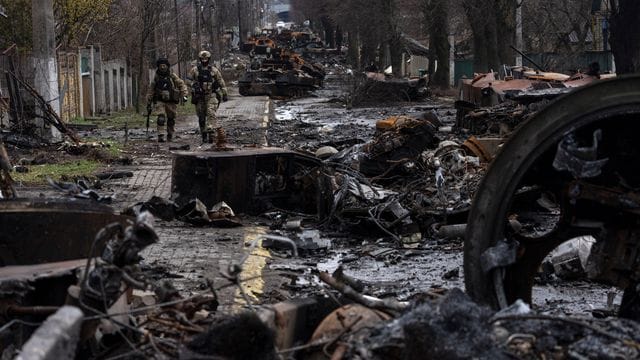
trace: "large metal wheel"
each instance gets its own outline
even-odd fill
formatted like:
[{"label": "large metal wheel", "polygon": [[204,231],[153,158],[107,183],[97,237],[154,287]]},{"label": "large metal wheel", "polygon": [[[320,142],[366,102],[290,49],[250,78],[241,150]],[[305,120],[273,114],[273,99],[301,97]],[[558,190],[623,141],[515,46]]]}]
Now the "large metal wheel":
[{"label": "large metal wheel", "polygon": [[[553,102],[515,132],[492,163],[477,192],[468,220],[464,253],[465,288],[473,299],[499,309],[520,298],[531,303],[533,278],[545,256],[558,245],[572,238],[587,235],[595,237],[597,241],[595,248],[601,253],[601,262],[608,263],[602,268],[599,280],[623,288],[638,281],[638,244],[640,235],[640,75],[604,81],[577,90]],[[571,149],[569,159],[559,157],[560,149]],[[513,227],[513,219],[518,221],[523,227]],[[564,162],[567,167],[557,166]]]}]

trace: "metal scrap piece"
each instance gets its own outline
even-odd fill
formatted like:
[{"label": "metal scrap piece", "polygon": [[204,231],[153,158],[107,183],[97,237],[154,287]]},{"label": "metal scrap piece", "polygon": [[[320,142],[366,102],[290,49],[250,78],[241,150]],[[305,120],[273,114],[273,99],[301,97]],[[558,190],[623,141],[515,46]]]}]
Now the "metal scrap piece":
[{"label": "metal scrap piece", "polygon": [[482,270],[486,273],[498,267],[505,267],[515,263],[517,251],[519,244],[517,241],[513,241],[509,242],[505,241],[500,241],[494,246],[486,249],[481,256],[480,261]]},{"label": "metal scrap piece", "polygon": [[603,167],[608,162],[609,158],[597,159],[598,144],[602,137],[602,131],[600,129],[593,131],[593,144],[588,147],[579,147],[574,133],[567,135],[558,145],[556,155],[553,162],[553,167],[559,171],[569,171],[575,178],[592,178],[600,175]]}]

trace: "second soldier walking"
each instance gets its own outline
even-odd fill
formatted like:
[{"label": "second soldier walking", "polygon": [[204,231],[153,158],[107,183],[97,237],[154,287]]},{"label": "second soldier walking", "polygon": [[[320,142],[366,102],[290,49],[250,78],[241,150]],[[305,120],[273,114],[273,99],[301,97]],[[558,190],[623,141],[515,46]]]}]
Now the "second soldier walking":
[{"label": "second soldier walking", "polygon": [[191,69],[188,76],[192,83],[192,103],[196,105],[196,111],[199,123],[199,127],[203,142],[213,142],[213,134],[218,128],[216,113],[220,103],[228,100],[228,95],[226,85],[219,70],[210,64],[210,60],[211,56],[210,51],[200,51],[198,64]]}]

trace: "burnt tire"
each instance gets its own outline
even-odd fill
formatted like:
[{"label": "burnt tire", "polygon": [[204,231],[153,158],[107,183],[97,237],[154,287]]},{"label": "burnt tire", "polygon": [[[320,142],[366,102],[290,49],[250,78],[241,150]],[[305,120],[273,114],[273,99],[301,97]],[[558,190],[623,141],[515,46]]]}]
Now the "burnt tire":
[{"label": "burnt tire", "polygon": [[[631,114],[640,122],[640,76],[630,76],[609,80],[605,80],[577,90],[554,101],[530,120],[522,125],[511,137],[491,164],[476,193],[468,219],[464,248],[464,270],[466,291],[474,300],[491,306],[496,309],[500,307],[499,294],[502,290],[508,305],[519,298],[531,303],[531,291],[533,280],[533,273],[542,259],[538,256],[534,259],[528,259],[518,251],[517,263],[484,272],[481,265],[481,258],[486,250],[493,247],[503,240],[510,242],[507,217],[514,201],[516,192],[534,165],[556,148],[558,143],[567,134],[578,129],[600,123],[608,118],[626,116]],[[549,239],[541,247],[546,253],[563,241]],[[503,272],[499,282],[493,280],[497,270]]]}]

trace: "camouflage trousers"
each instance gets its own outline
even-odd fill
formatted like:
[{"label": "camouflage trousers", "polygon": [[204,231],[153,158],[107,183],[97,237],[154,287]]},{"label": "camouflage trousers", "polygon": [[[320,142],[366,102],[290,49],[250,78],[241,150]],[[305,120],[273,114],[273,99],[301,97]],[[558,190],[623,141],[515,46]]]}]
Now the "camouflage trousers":
[{"label": "camouflage trousers", "polygon": [[196,104],[196,112],[198,117],[200,132],[202,133],[211,131],[218,127],[216,115],[216,112],[219,106],[219,103],[214,93],[210,95],[205,95],[205,97]]},{"label": "camouflage trousers", "polygon": [[158,135],[164,134],[166,128],[167,135],[172,135],[175,130],[175,121],[177,109],[177,104],[171,103],[158,102],[154,106],[152,114],[157,120],[157,131]]}]

